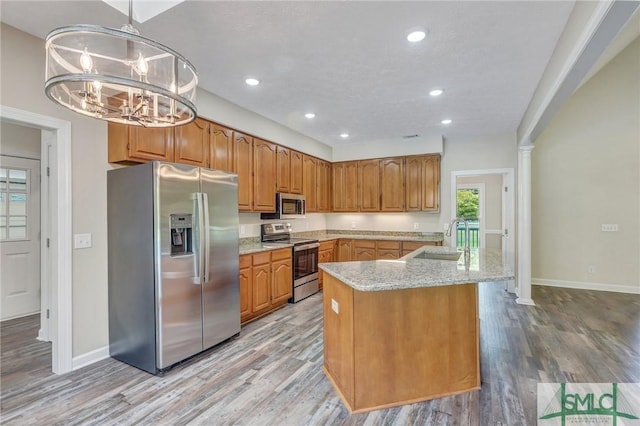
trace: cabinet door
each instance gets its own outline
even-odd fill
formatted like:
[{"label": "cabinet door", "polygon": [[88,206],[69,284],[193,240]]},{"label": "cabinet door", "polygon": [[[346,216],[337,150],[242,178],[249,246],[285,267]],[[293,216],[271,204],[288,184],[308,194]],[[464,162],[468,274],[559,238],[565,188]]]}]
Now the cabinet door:
[{"label": "cabinet door", "polygon": [[192,122],[175,128],[175,152],[174,157],[176,163],[188,164],[201,167],[209,167],[209,123],[203,119],[197,118]]},{"label": "cabinet door", "polygon": [[376,242],[376,259],[397,259],[401,257],[401,241],[392,241],[380,240]]},{"label": "cabinet door", "polygon": [[352,261],[352,240],[345,239],[341,239],[338,241],[337,256],[337,260],[340,262]]},{"label": "cabinet door", "polygon": [[358,197],[358,162],[355,161],[345,163],[344,182],[345,188],[344,192],[345,202],[344,201],[345,211],[354,212],[359,210]]},{"label": "cabinet door", "polygon": [[271,304],[278,304],[282,302],[286,302],[289,298],[293,297],[292,270],[292,260],[289,255],[289,258],[272,262],[272,297]]},{"label": "cabinet door", "polygon": [[333,203],[333,211],[338,212],[346,211],[345,204],[346,199],[345,194],[345,163],[333,163],[332,166],[332,173],[333,189],[332,193]]},{"label": "cabinet door", "polygon": [[281,146],[277,146],[277,154],[276,167],[277,171],[276,178],[276,191],[284,193],[290,193],[291,175],[291,151],[287,148]]},{"label": "cabinet door", "polygon": [[403,241],[402,244],[402,257],[422,247],[427,245],[432,246],[437,246],[442,244],[438,242],[416,241]]},{"label": "cabinet door", "polygon": [[142,163],[154,160],[173,161],[174,157],[173,142],[174,128],[143,128],[116,123],[108,122],[108,161],[112,163]]},{"label": "cabinet door", "polygon": [[405,195],[406,211],[422,211],[422,168],[423,156],[412,156],[406,158],[405,169]]},{"label": "cabinet door", "polygon": [[358,179],[359,203],[360,211],[371,211],[373,212],[380,211],[380,160],[362,160],[358,162]]},{"label": "cabinet door", "polygon": [[404,183],[404,158],[389,158],[380,161],[381,203],[381,211],[386,212],[399,212],[404,211],[405,196]]},{"label": "cabinet door", "polygon": [[150,160],[161,160],[174,162],[173,147],[174,128],[144,128],[133,126],[129,126],[129,156],[132,158]]},{"label": "cabinet door", "polygon": [[317,211],[322,212],[330,212],[330,196],[331,174],[331,164],[322,160],[317,160],[316,169],[317,188],[316,193],[317,206]]},{"label": "cabinet door", "polygon": [[276,172],[276,145],[254,137],[253,160],[253,211],[262,212],[275,212]]},{"label": "cabinet door", "polygon": [[[330,248],[322,250],[322,249],[319,251],[318,260],[319,263],[329,263],[333,261],[334,250],[332,245]],[[322,289],[323,287],[323,272],[319,270],[319,280],[318,278],[319,288]]]},{"label": "cabinet door", "polygon": [[430,155],[428,156],[424,156],[422,164],[422,181],[423,185],[422,190],[422,211],[428,211],[435,212],[439,211],[440,169],[440,155]]},{"label": "cabinet door", "polygon": [[251,255],[240,256],[240,267],[239,272],[240,278],[239,282],[240,288],[240,308],[241,322],[245,322],[251,318],[252,312],[252,278],[251,259]]},{"label": "cabinet door", "polygon": [[252,312],[255,313],[270,307],[271,303],[271,266],[269,262],[268,264],[254,265],[252,270],[253,274],[252,303]]},{"label": "cabinet door", "polygon": [[224,127],[213,123],[210,126],[210,149],[209,166],[210,168],[224,171],[231,171],[234,169],[233,162],[233,130]]},{"label": "cabinet door", "polygon": [[303,155],[303,193],[306,199],[306,209],[308,213],[315,212],[317,211],[316,194],[316,159],[307,155]]},{"label": "cabinet door", "polygon": [[252,202],[253,180],[252,176],[253,168],[253,139],[249,136],[238,132],[234,132],[234,156],[233,161],[234,165],[233,172],[238,175],[238,197],[239,211],[251,211],[252,207]]},{"label": "cabinet door", "polygon": [[292,150],[290,152],[290,160],[291,164],[290,169],[290,192],[294,194],[303,194],[303,159],[304,155],[300,152]]},{"label": "cabinet door", "polygon": [[376,259],[376,242],[372,240],[355,240],[353,244],[353,260],[358,261],[371,261]]}]

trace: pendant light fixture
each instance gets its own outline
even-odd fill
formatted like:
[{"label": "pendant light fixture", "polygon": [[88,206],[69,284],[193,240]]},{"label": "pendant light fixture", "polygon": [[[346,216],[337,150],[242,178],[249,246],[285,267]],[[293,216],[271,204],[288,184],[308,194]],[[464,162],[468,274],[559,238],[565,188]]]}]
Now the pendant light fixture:
[{"label": "pendant light fixture", "polygon": [[146,127],[166,127],[186,124],[194,120],[197,114],[195,100],[198,77],[192,64],[180,54],[157,42],[139,35],[138,31],[132,26],[132,0],[129,0],[129,23],[119,30],[95,25],[77,25],[64,27],[53,30],[46,36],[46,72],[45,93],[53,101],[81,114],[109,121]]}]

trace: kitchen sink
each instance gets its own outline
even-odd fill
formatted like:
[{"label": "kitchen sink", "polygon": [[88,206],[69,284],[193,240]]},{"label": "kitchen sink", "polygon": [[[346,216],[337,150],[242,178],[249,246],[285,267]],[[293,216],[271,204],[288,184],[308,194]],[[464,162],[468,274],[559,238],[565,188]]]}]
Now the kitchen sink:
[{"label": "kitchen sink", "polygon": [[413,257],[415,259],[423,259],[444,260],[457,261],[463,253],[458,251],[454,252],[450,252],[440,253],[426,251],[422,251]]}]

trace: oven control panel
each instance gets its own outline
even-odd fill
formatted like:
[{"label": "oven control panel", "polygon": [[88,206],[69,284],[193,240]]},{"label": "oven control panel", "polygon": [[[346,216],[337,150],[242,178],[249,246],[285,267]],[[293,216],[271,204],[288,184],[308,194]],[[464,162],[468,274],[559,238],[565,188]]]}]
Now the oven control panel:
[{"label": "oven control panel", "polygon": [[280,234],[286,234],[291,232],[291,223],[273,223],[271,224],[265,224],[261,227],[263,227],[263,232],[265,235]]}]

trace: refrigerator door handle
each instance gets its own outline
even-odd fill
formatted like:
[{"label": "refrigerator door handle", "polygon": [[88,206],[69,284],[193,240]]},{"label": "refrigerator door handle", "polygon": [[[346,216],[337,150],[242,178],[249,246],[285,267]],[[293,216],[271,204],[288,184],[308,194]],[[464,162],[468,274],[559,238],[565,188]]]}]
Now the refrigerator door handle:
[{"label": "refrigerator door handle", "polygon": [[198,285],[202,285],[203,281],[204,255],[204,225],[204,213],[203,200],[202,193],[196,193],[196,208],[197,220],[198,232],[197,230],[198,238],[198,245],[197,249],[198,251],[196,259],[197,259],[197,275],[194,280],[194,284]]},{"label": "refrigerator door handle", "polygon": [[209,265],[210,259],[210,228],[209,213],[208,193],[202,193],[203,217],[203,234],[201,234],[204,246],[202,263],[203,279],[202,283],[204,284],[209,281],[209,273],[210,269]]}]

